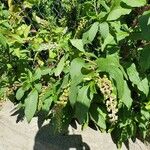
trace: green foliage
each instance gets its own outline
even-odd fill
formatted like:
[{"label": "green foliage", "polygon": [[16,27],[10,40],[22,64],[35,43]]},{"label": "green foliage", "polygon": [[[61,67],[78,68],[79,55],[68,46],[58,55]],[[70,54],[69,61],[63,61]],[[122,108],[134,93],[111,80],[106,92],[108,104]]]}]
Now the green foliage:
[{"label": "green foliage", "polygon": [[30,122],[34,115],[36,111],[37,107],[38,98],[38,94],[37,90],[33,89],[29,94],[28,96],[25,100],[25,115],[27,119],[28,122]]},{"label": "green foliage", "polygon": [[150,22],[150,17],[149,2],[145,0],[136,0],[132,1],[126,0],[70,0],[72,1],[64,0],[44,0],[4,1],[0,0],[0,73],[1,77],[0,82],[0,93],[1,99],[9,98],[20,107],[24,109],[26,119],[29,123],[33,117],[41,115],[45,119],[49,119],[51,124],[54,126],[55,132],[63,132],[73,119],[77,120],[82,126],[88,125],[92,122],[100,130],[104,130],[111,133],[116,139],[116,143],[119,147],[124,142],[130,138],[135,138],[140,133],[144,138],[148,135],[150,119],[150,94],[149,90],[150,80],[150,64],[149,60],[150,56],[149,48],[150,32],[149,26]]}]

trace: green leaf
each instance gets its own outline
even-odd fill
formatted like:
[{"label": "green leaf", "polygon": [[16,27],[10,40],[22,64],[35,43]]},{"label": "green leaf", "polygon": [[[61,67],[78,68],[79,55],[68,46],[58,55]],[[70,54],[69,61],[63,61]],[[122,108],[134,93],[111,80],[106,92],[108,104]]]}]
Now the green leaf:
[{"label": "green leaf", "polygon": [[128,109],[130,109],[132,105],[133,100],[132,100],[131,96],[131,92],[130,89],[129,89],[127,84],[125,80],[124,83],[124,92],[122,98],[119,100],[122,102],[126,105]]},{"label": "green leaf", "polygon": [[[78,90],[77,82],[75,82],[74,78],[70,84],[69,95],[69,100],[72,107],[73,109],[77,100]],[[77,79],[77,78],[76,77],[76,79]]]},{"label": "green leaf", "polygon": [[21,100],[21,99],[24,95],[25,92],[23,88],[21,87],[17,90],[16,94],[16,98],[17,100]]},{"label": "green leaf", "polygon": [[145,118],[145,119],[149,120],[150,119],[150,115],[149,111],[145,110],[147,109],[143,109],[142,108],[141,113]]},{"label": "green leaf", "polygon": [[104,51],[107,46],[110,45],[116,45],[116,42],[113,36],[109,33],[108,35],[104,40],[104,41],[101,46],[101,51]]},{"label": "green leaf", "polygon": [[52,69],[49,67],[43,67],[41,70],[41,75],[53,74],[52,73]]},{"label": "green leaf", "polygon": [[59,76],[63,70],[63,69],[65,65],[65,57],[63,56],[60,60],[60,61],[57,66],[57,67],[54,72],[55,72],[55,76]]},{"label": "green leaf", "polygon": [[99,0],[98,0],[98,4],[99,3],[104,7],[107,12],[111,11],[110,10],[110,7],[106,4],[107,2]]},{"label": "green leaf", "polygon": [[141,80],[140,79],[139,74],[136,69],[136,67],[134,63],[132,63],[127,69],[127,73],[131,82],[136,85],[138,85],[139,84]]},{"label": "green leaf", "polygon": [[83,52],[85,52],[83,43],[82,39],[74,39],[70,40],[71,44],[80,51]]},{"label": "green leaf", "polygon": [[30,28],[32,27],[25,24],[23,24],[20,26],[19,27],[17,30],[17,34],[22,35],[24,35],[24,38],[27,38],[29,33],[30,33]]},{"label": "green leaf", "polygon": [[127,73],[131,82],[135,85],[137,85],[137,88],[147,96],[149,91],[148,81],[147,78],[145,78],[142,80],[140,79],[139,74],[134,63],[132,63],[127,69]]},{"label": "green leaf", "polygon": [[8,0],[8,4],[9,10],[13,5],[13,0]]},{"label": "green leaf", "polygon": [[40,93],[42,88],[42,84],[40,83],[36,84],[34,86],[36,90]]},{"label": "green leaf", "polygon": [[27,1],[24,1],[23,4],[25,8],[30,8],[31,10],[32,6],[33,5],[28,1],[31,1],[31,0]]},{"label": "green leaf", "polygon": [[83,75],[81,71],[81,70],[85,65],[85,63],[83,59],[79,58],[75,58],[71,63],[70,70],[71,80],[69,94],[69,98],[71,106],[74,107],[75,102],[76,103],[78,91],[78,85],[81,81],[82,83]]},{"label": "green leaf", "polygon": [[16,34],[10,34],[10,36],[13,44],[14,43],[16,42],[22,44],[24,43],[24,38],[23,38],[20,36]]},{"label": "green leaf", "polygon": [[39,24],[44,25],[42,26],[47,26],[48,24],[49,23],[45,20],[36,15],[36,13],[34,11],[32,14],[33,20],[37,22]]},{"label": "green leaf", "polygon": [[98,27],[99,23],[97,22],[95,22],[95,24],[94,22],[88,32],[89,37],[89,41],[92,42],[94,39],[98,31]]},{"label": "green leaf", "polygon": [[94,39],[98,31],[98,27],[99,23],[98,22],[94,22],[96,23],[93,23],[91,27],[88,31],[83,34],[82,40],[84,44],[86,44],[91,43]]},{"label": "green leaf", "polygon": [[24,37],[27,38],[30,32],[31,26],[32,25],[28,26],[24,29]]},{"label": "green leaf", "polygon": [[97,59],[96,64],[97,62],[98,67],[98,71],[102,72],[106,72],[109,73],[110,77],[113,78],[116,84],[118,93],[118,97],[121,99],[123,95],[124,91],[124,80],[122,72],[119,68],[118,63],[114,61],[111,61],[110,57],[106,58],[101,58]]},{"label": "green leaf", "polygon": [[24,91],[28,91],[32,86],[30,82],[27,81],[23,83],[22,87]]},{"label": "green leaf", "polygon": [[104,23],[100,23],[99,26],[99,30],[101,35],[103,39],[107,39],[106,38],[109,34],[109,26],[107,22],[102,22]]},{"label": "green leaf", "polygon": [[48,87],[44,90],[42,90],[42,94],[40,98],[41,101],[45,101],[45,99],[49,98],[53,93],[52,87],[50,86]]},{"label": "green leaf", "polygon": [[149,84],[147,78],[145,78],[142,80],[141,81],[137,86],[140,91],[141,91],[147,96],[149,92]]},{"label": "green leaf", "polygon": [[131,9],[123,8],[120,6],[116,7],[115,7],[109,14],[107,18],[108,21],[116,20],[122,16],[123,15],[129,14],[131,11]]},{"label": "green leaf", "polygon": [[148,40],[149,42],[150,38],[150,35],[149,37],[150,33],[150,10],[148,11],[146,11],[140,16],[138,22],[139,20],[140,29],[141,27],[141,32],[138,32],[136,36],[135,37],[136,40],[138,38],[144,40]]},{"label": "green leaf", "polygon": [[41,43],[38,49],[36,50],[39,52],[44,50],[48,50],[51,46],[50,43]]},{"label": "green leaf", "polygon": [[146,0],[131,0],[133,1],[129,0],[121,0],[129,6],[134,7],[140,7],[146,5],[147,1],[146,3]]},{"label": "green leaf", "polygon": [[90,115],[92,120],[101,128],[106,129],[106,114],[96,105],[92,105],[90,108]]},{"label": "green leaf", "polygon": [[41,77],[41,75],[42,73],[40,68],[37,68],[32,78],[33,78],[33,81],[39,80]]},{"label": "green leaf", "polygon": [[0,33],[0,44],[2,44],[6,49],[7,45],[6,38]]},{"label": "green leaf", "polygon": [[120,41],[124,39],[128,36],[129,36],[129,33],[121,31],[120,30],[117,34],[116,32],[117,41]]},{"label": "green leaf", "polygon": [[70,73],[72,80],[75,76],[76,78],[80,76],[81,78],[82,74],[81,71],[82,67],[86,66],[85,65],[84,60],[80,58],[75,58],[71,63],[70,69]]},{"label": "green leaf", "polygon": [[86,120],[87,115],[90,105],[91,102],[88,96],[88,92],[89,86],[85,86],[79,89],[76,103],[75,108],[75,115],[77,118],[80,124],[81,122],[81,124],[84,123]]},{"label": "green leaf", "polygon": [[61,89],[65,89],[67,87],[70,80],[70,76],[71,75],[67,74],[62,78],[62,83],[60,87]]},{"label": "green leaf", "polygon": [[140,58],[140,64],[141,68],[145,71],[150,68],[150,45],[146,46],[142,49],[142,50]]},{"label": "green leaf", "polygon": [[35,113],[37,108],[38,98],[38,93],[36,89],[33,89],[29,94],[27,98],[25,100],[25,115],[26,117],[28,122],[30,122],[33,117]]},{"label": "green leaf", "polygon": [[112,21],[114,22],[110,22],[111,28],[113,28],[115,32],[116,36],[117,43],[118,42],[122,40],[126,38],[125,37],[129,36],[129,32],[130,32],[127,25],[125,24],[123,24],[119,21]]},{"label": "green leaf", "polygon": [[45,98],[44,103],[42,109],[43,110],[47,112],[49,112],[50,107],[52,103],[53,102],[52,97],[50,97],[46,99]]}]

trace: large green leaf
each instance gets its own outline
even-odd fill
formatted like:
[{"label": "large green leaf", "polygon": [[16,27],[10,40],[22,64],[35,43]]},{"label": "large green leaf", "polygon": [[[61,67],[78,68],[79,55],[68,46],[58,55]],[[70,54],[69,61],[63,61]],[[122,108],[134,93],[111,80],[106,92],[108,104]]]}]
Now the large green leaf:
[{"label": "large green leaf", "polygon": [[132,100],[131,96],[131,92],[130,89],[129,89],[127,84],[125,80],[124,82],[124,92],[122,97],[120,101],[126,105],[128,109],[130,109],[132,105],[133,100]]},{"label": "large green leaf", "polygon": [[40,98],[41,101],[44,101],[49,98],[52,94],[53,93],[52,88],[50,85],[49,87],[47,87],[43,92],[42,90],[42,94]]},{"label": "large green leaf", "polygon": [[3,35],[3,34],[0,33],[0,44],[1,44],[6,48],[7,47],[7,43],[6,39]]},{"label": "large green leaf", "polygon": [[23,35],[24,35],[24,38],[27,38],[30,32],[30,28],[32,27],[25,24],[23,24],[20,26],[19,27],[16,32],[18,33],[16,34]]},{"label": "large green leaf", "polygon": [[21,99],[24,95],[25,91],[21,86],[17,91],[16,94],[16,98],[17,100],[21,100]]},{"label": "large green leaf", "polygon": [[47,111],[45,112],[49,112],[49,110],[53,100],[52,101],[52,97],[48,97],[50,98],[45,99],[43,103],[42,110]]},{"label": "large green leaf", "polygon": [[104,23],[100,23],[99,26],[99,30],[102,37],[104,40],[109,34],[109,26],[107,22],[102,22]]},{"label": "large green leaf", "polygon": [[141,68],[145,71],[150,68],[150,45],[147,46],[142,49],[142,50],[140,58],[140,64]]},{"label": "large green leaf", "polygon": [[124,80],[122,72],[119,68],[118,63],[113,61],[112,62],[110,58],[109,60],[110,57],[106,58],[99,58],[96,63],[97,63],[98,67],[98,71],[105,72],[109,73],[110,77],[113,78],[116,84],[118,93],[118,97],[121,98],[122,98],[124,91]]},{"label": "large green leaf", "polygon": [[78,90],[77,82],[74,80],[76,79],[77,80],[77,78],[73,79],[72,82],[70,83],[69,96],[69,100],[72,107],[73,108],[77,100]]},{"label": "large green leaf", "polygon": [[123,15],[129,14],[131,11],[131,9],[127,8],[125,8],[121,7],[121,0],[114,0],[113,2],[112,0],[111,10],[109,14],[108,15],[107,20],[112,21],[112,20],[116,20],[122,16]]},{"label": "large green leaf", "polygon": [[71,80],[69,94],[69,98],[71,106],[74,107],[74,103],[75,104],[77,99],[78,87],[77,85],[81,82],[83,78],[83,74],[81,72],[82,67],[86,66],[85,65],[84,60],[80,58],[75,58],[71,63],[70,70]]},{"label": "large green leaf", "polygon": [[145,78],[142,80],[141,81],[137,86],[140,91],[141,91],[147,96],[149,92],[149,85],[148,80],[149,79]]},{"label": "large green leaf", "polygon": [[99,105],[92,105],[90,108],[90,115],[92,120],[101,128],[106,129],[106,114],[100,109],[101,108],[97,106]]},{"label": "large green leaf", "polygon": [[42,89],[42,83],[38,83],[34,85],[35,89],[40,93]]},{"label": "large green leaf", "polygon": [[84,44],[91,43],[94,39],[98,31],[98,27],[99,23],[98,22],[94,22],[96,23],[93,23],[91,27],[88,31],[83,34],[82,40]]},{"label": "large green leaf", "polygon": [[39,80],[41,77],[42,72],[40,68],[37,68],[32,78],[33,78],[33,81]]},{"label": "large green leaf", "polygon": [[129,30],[127,25],[125,24],[121,24],[121,22],[119,21],[113,21],[115,22],[110,22],[112,29],[113,27],[116,33],[114,34],[116,34],[116,38],[117,42],[121,41],[121,40],[125,39],[125,37],[129,36],[129,34],[128,30]]},{"label": "large green leaf", "polygon": [[37,108],[38,98],[38,93],[36,89],[33,89],[29,94],[27,98],[25,100],[25,115],[26,117],[28,122],[30,122],[33,117],[35,113]]},{"label": "large green leaf", "polygon": [[81,71],[81,70],[85,65],[85,63],[83,59],[79,58],[75,58],[71,63],[70,70],[71,80],[69,94],[69,98],[71,106],[74,107],[75,102],[76,103],[78,91],[78,85],[82,80],[84,76]]},{"label": "large green leaf", "polygon": [[133,1],[129,0],[121,0],[129,6],[134,7],[140,7],[146,5],[147,1],[146,3],[146,0],[131,0]]},{"label": "large green leaf", "polygon": [[60,61],[57,66],[54,72],[55,72],[55,76],[59,76],[60,74],[63,70],[65,63],[65,57],[63,56],[60,60]]},{"label": "large green leaf", "polygon": [[88,96],[88,92],[89,86],[84,86],[78,90],[78,94],[76,103],[75,108],[75,115],[78,120],[81,124],[85,122],[87,118],[88,112],[90,105],[91,102]]},{"label": "large green leaf", "polygon": [[81,77],[82,75],[81,71],[82,67],[86,66],[85,65],[84,60],[80,58],[75,58],[71,63],[70,70],[70,74],[72,79],[75,77]]},{"label": "large green leaf", "polygon": [[140,81],[139,73],[137,71],[136,67],[134,63],[132,63],[127,69],[127,73],[131,82],[136,85],[138,85],[141,80]]},{"label": "large green leaf", "polygon": [[107,37],[105,38],[103,43],[101,45],[101,51],[104,51],[107,46],[112,45],[116,45],[116,42],[114,37],[109,33]]},{"label": "large green leaf", "polygon": [[85,52],[84,47],[84,45],[82,39],[73,39],[69,41],[71,42],[71,44],[80,51],[83,52]]},{"label": "large green leaf", "polygon": [[146,78],[142,80],[140,79],[139,74],[134,63],[132,63],[127,69],[127,73],[131,82],[135,85],[136,85],[139,90],[143,92],[147,97],[149,90],[149,88],[147,78]]},{"label": "large green leaf", "polygon": [[139,33],[137,33],[137,38],[139,36],[140,39],[144,40],[148,40],[149,42],[150,38],[150,35],[149,37],[150,33],[150,9],[149,11],[146,11],[143,13],[144,14],[139,17],[139,24],[141,28],[141,32]]}]

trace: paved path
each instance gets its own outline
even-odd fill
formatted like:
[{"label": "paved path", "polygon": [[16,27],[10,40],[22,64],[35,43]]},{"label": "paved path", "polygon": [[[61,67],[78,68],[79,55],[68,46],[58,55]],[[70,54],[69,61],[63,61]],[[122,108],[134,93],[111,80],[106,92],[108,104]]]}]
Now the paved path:
[{"label": "paved path", "polygon": [[[69,135],[64,136],[62,135],[56,136],[52,136],[48,125],[44,125],[40,130],[38,129],[37,122],[36,118],[35,117],[29,125],[25,120],[24,120],[20,122],[16,123],[17,119],[17,115],[12,115],[14,112],[14,107],[12,103],[8,101],[4,104],[3,108],[0,112],[0,150],[117,150],[116,145],[113,143],[109,134],[101,133],[92,129],[88,128],[81,132],[79,126],[76,130],[70,127],[69,130]],[[129,150],[150,150],[148,147],[144,145],[141,141],[137,140],[136,140],[135,144],[130,141],[129,146]],[[127,150],[127,149],[124,144],[122,150]]]}]

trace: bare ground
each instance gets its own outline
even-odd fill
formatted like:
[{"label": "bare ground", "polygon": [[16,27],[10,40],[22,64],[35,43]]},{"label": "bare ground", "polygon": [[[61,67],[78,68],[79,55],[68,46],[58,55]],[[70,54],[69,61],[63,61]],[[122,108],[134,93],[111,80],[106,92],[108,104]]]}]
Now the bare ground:
[{"label": "bare ground", "polygon": [[[0,150],[117,150],[116,146],[113,142],[110,135],[105,133],[101,133],[92,129],[88,128],[82,132],[79,125],[76,130],[75,128],[69,127],[69,134],[67,135],[52,135],[50,130],[49,125],[46,124],[39,129],[38,128],[37,124],[37,120],[35,117],[29,125],[26,121],[27,120],[23,120],[17,123],[18,117],[15,113],[14,106],[10,101],[6,101],[8,102],[5,102],[1,111],[0,112]],[[129,141],[128,145],[123,145],[122,149],[125,150],[150,150],[148,146],[144,145],[140,140],[136,140],[134,144],[132,141]]]}]

